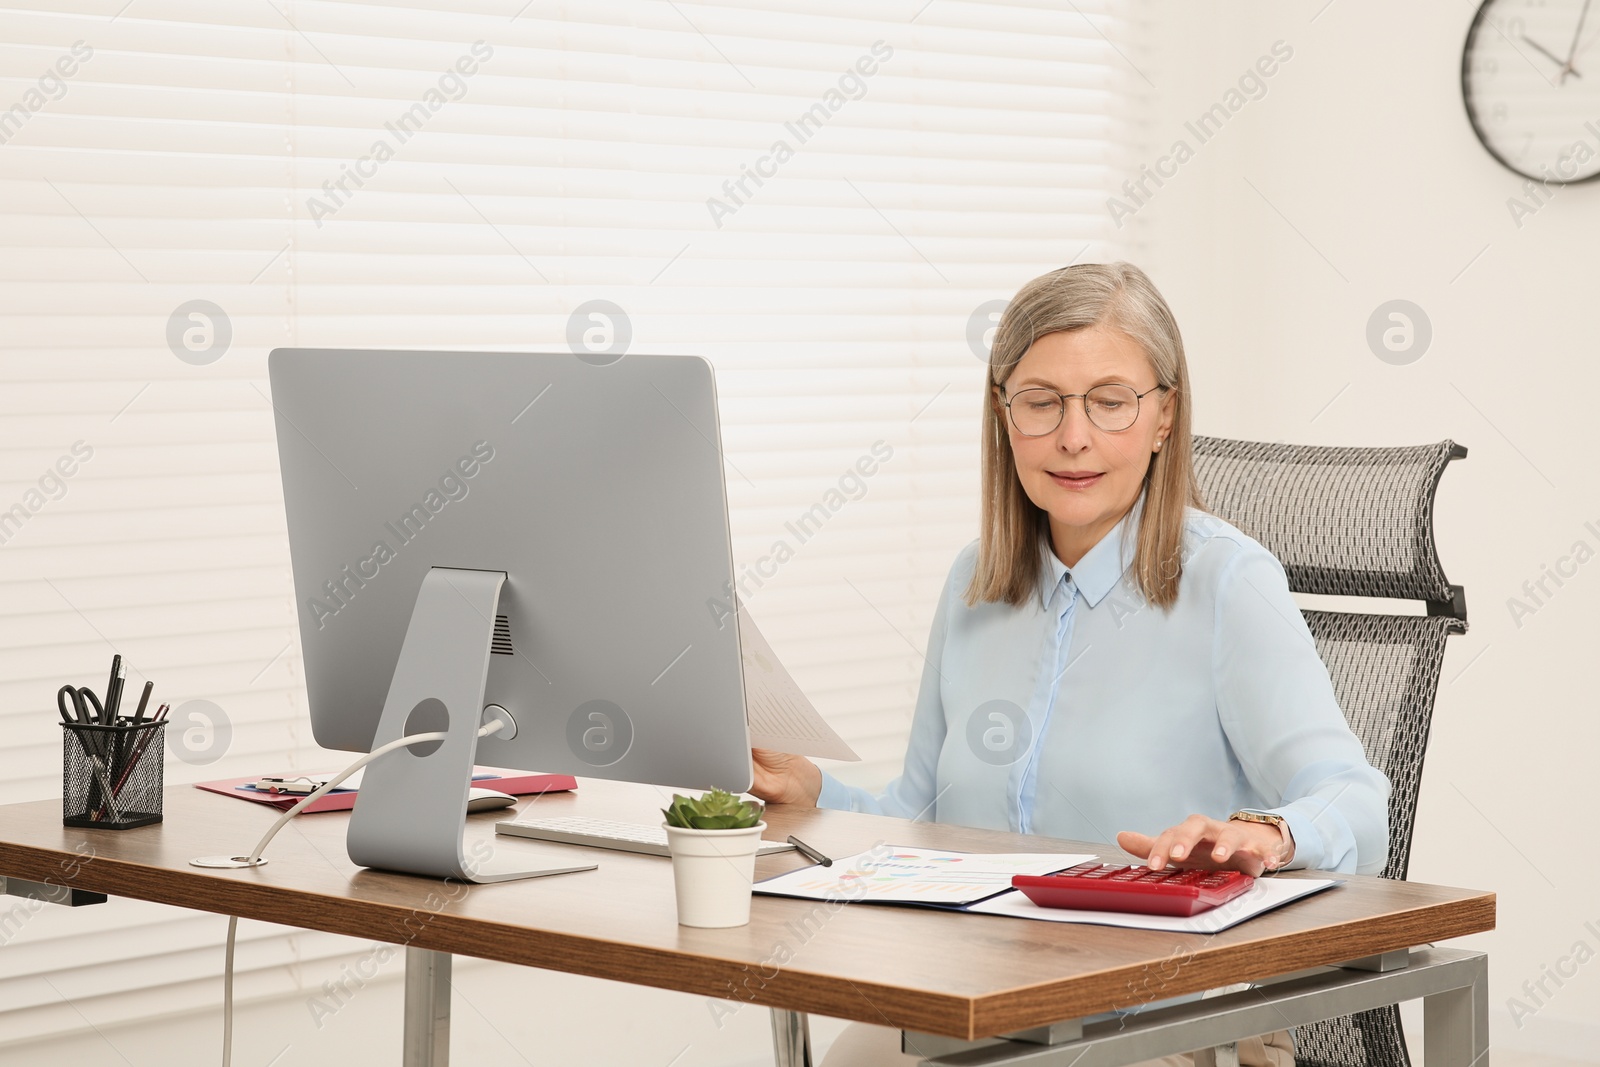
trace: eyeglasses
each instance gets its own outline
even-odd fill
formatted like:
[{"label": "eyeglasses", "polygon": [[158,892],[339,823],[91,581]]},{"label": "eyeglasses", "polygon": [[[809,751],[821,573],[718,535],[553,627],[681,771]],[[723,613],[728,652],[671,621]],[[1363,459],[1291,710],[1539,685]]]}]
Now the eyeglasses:
[{"label": "eyeglasses", "polygon": [[1157,390],[1165,391],[1168,387],[1160,384],[1140,394],[1131,387],[1119,384],[1104,384],[1091,389],[1085,394],[1060,394],[1051,389],[1033,388],[1021,390],[1004,402],[1012,422],[1020,434],[1031,437],[1043,436],[1056,430],[1063,420],[1066,400],[1077,398],[1082,400],[1086,416],[1093,425],[1104,432],[1119,432],[1129,428],[1137,421],[1141,398]]}]

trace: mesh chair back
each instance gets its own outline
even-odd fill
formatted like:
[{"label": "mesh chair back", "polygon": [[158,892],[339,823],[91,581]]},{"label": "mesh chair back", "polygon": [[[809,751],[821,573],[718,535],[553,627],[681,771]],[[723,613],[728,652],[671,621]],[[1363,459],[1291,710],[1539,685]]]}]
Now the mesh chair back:
[{"label": "mesh chair back", "polygon": [[[1211,511],[1259,541],[1284,564],[1292,590],[1303,593],[1424,600],[1428,615],[1399,615],[1310,610],[1303,612],[1344,713],[1372,764],[1390,778],[1390,850],[1382,876],[1403,879],[1407,871],[1422,769],[1447,635],[1466,632],[1465,594],[1446,580],[1433,540],[1433,498],[1444,467],[1467,451],[1451,442],[1404,448],[1343,448],[1260,443],[1196,437],[1195,462],[1202,494]],[[1296,1028],[1296,1067],[1411,1067],[1396,1005]]]},{"label": "mesh chair back", "polygon": [[1452,618],[1433,616],[1403,616],[1307,610],[1303,612],[1349,725],[1362,743],[1370,764],[1384,772],[1392,784],[1389,801],[1390,849],[1382,877],[1402,879],[1406,878],[1422,769],[1447,635],[1458,631],[1463,624]]},{"label": "mesh chair back", "polygon": [[1433,538],[1433,500],[1439,480],[1449,460],[1465,456],[1465,449],[1448,440],[1432,445],[1379,448],[1303,446],[1196,437],[1194,445],[1196,471],[1209,509],[1260,541],[1285,566],[1292,589],[1302,593],[1407,599],[1428,602],[1430,610],[1465,617],[1464,603],[1455,611],[1459,589],[1447,583]]}]

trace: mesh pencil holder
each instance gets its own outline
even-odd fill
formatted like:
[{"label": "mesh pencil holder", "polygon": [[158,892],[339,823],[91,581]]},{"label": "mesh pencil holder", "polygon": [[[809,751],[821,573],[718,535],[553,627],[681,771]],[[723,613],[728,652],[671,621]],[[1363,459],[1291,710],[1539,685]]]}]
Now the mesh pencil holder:
[{"label": "mesh pencil holder", "polygon": [[163,748],[165,720],[113,726],[79,723],[63,723],[63,822],[68,826],[113,829],[126,829],[161,822],[164,778]]}]

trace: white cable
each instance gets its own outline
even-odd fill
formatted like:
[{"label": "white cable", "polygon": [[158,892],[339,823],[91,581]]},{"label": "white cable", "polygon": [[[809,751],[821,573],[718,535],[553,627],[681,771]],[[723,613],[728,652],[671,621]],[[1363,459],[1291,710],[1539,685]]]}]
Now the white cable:
[{"label": "white cable", "polygon": [[238,920],[238,916],[230,916],[227,930],[224,983],[223,1050],[223,1067],[230,1067],[231,1062],[233,981],[235,943]]},{"label": "white cable", "polygon": [[[268,844],[285,825],[313,802],[325,795],[367,764],[396,749],[424,742],[446,740],[448,732],[436,731],[401,737],[364,755],[316,790],[306,796],[284,813],[259,841],[248,857],[252,865],[257,861]],[[225,948],[223,1040],[222,1067],[231,1067],[232,1016],[234,964],[238,916],[230,916]],[[507,724],[498,718],[477,730],[477,737],[481,738],[500,730]]]}]

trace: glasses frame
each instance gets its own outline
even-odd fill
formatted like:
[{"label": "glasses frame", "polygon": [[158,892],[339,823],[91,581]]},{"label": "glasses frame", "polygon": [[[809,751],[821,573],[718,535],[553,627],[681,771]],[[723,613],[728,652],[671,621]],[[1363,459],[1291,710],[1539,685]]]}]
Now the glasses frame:
[{"label": "glasses frame", "polygon": [[[1106,429],[1097,424],[1088,410],[1087,394],[1062,394],[1042,386],[1029,386],[1003,401],[1011,425],[1023,436],[1031,438],[1043,437],[1056,432],[1064,421],[1067,402],[1071,399],[1080,399],[1086,420],[1102,433],[1122,433],[1132,429],[1137,422],[1142,409],[1142,398],[1158,390],[1167,391],[1170,387],[1159,383],[1142,393],[1134,392],[1136,408],[1134,417],[1127,426],[1114,430]],[[1027,433],[1017,424],[1012,406],[1013,398],[1029,391],[1041,391],[1051,393],[1060,399],[1061,405],[1057,423],[1048,430],[1037,433]],[[1107,385],[1122,385],[1122,383],[1103,383]],[[1121,386],[1133,390],[1132,386]],[[1103,387],[1097,386],[1089,392]]]}]

